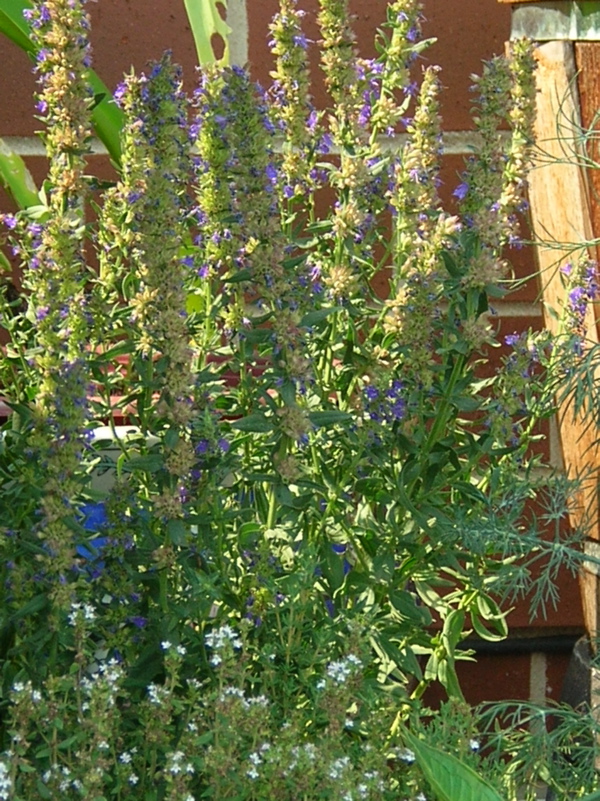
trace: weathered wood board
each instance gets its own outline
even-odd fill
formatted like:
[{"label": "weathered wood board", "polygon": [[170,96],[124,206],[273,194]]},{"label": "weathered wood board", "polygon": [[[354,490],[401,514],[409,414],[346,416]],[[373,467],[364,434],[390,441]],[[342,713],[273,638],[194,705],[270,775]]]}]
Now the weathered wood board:
[{"label": "weathered wood board", "polygon": [[[576,72],[573,42],[555,41],[539,45],[537,78],[538,90],[536,133],[537,146],[543,154],[538,165],[530,174],[529,191],[533,232],[538,242],[537,250],[544,305],[545,326],[552,331],[557,331],[558,322],[550,310],[559,311],[565,300],[565,291],[559,270],[560,266],[590,252],[584,243],[594,237],[586,172],[573,156],[578,153],[581,129],[580,111],[576,87]],[[592,547],[599,539],[598,520],[598,470],[600,455],[595,427],[586,425],[586,420],[574,417],[572,408],[564,405],[559,411],[559,429],[564,462],[568,476],[581,478],[581,488],[572,503],[571,518],[572,525],[584,527]],[[584,570],[579,577],[586,628],[594,638],[599,631],[598,577],[591,571]],[[590,309],[586,320],[587,334],[591,343],[598,343],[598,337],[594,312]]]}]

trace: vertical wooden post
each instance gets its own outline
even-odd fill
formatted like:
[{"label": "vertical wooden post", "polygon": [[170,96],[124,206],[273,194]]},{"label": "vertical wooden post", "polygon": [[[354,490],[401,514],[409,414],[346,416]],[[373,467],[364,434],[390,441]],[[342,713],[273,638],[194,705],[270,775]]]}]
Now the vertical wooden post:
[{"label": "vertical wooden post", "polygon": [[[581,164],[581,117],[586,127],[593,123],[600,96],[595,84],[600,58],[600,4],[594,0],[581,1],[553,0],[498,0],[513,3],[513,37],[527,33],[535,40],[544,40],[538,47],[536,140],[540,156],[528,179],[532,229],[535,236],[546,328],[556,333],[558,323],[551,311],[559,312],[567,300],[559,267],[582,256],[596,257],[596,248],[587,244],[594,239],[594,221],[600,234],[600,171],[590,174]],[[598,433],[592,423],[574,415],[572,407],[567,404],[559,408],[558,421],[562,453],[567,476],[581,480],[579,493],[572,500],[570,515],[572,525],[584,529],[587,535],[586,552],[600,556],[598,485],[598,468],[600,464],[600,448],[597,443]],[[580,575],[580,587],[586,629],[594,645],[600,631],[599,571],[585,568]],[[599,342],[594,312],[591,308],[585,320],[587,337],[591,345]],[[575,50],[580,68],[581,103],[578,95]],[[591,201],[590,185],[597,190]]]},{"label": "vertical wooden post", "polygon": [[[529,182],[532,227],[535,238],[543,296],[545,326],[552,331],[557,332],[557,321],[551,310],[559,311],[567,301],[559,270],[567,262],[589,254],[586,243],[594,239],[586,174],[576,160],[580,131],[580,119],[578,99],[576,95],[576,76],[573,43],[555,40],[539,45],[537,74],[538,92],[536,138],[542,161],[531,172]],[[565,468],[568,476],[581,479],[581,486],[571,506],[571,524],[585,529],[592,547],[598,540],[598,512],[597,479],[600,450],[596,442],[598,432],[581,417],[575,417],[571,406],[567,404],[559,409],[559,430]],[[593,573],[583,570],[580,578],[585,625],[593,640],[599,632],[598,579]],[[593,310],[589,308],[586,320],[587,336],[591,343],[599,343]]]}]

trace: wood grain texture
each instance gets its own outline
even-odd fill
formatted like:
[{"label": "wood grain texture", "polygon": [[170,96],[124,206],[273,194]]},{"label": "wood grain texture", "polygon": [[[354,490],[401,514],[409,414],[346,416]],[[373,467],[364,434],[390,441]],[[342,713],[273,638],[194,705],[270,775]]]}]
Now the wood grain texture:
[{"label": "wood grain texture", "polygon": [[[561,266],[582,256],[590,255],[584,242],[593,238],[593,231],[586,174],[573,157],[577,154],[580,135],[580,114],[575,80],[576,74],[573,43],[568,42],[548,42],[538,47],[536,140],[540,153],[539,162],[529,175],[529,191],[533,232],[538,243],[537,250],[544,305],[545,324],[550,331],[558,332],[559,324],[551,309],[559,313],[566,300],[566,294],[559,271]],[[571,525],[585,528],[588,538],[599,540],[597,482],[600,449],[596,441],[596,430],[580,417],[575,417],[569,404],[559,409],[558,420],[563,457],[567,474],[581,480],[580,489],[571,502]],[[598,595],[598,578],[584,569],[579,577],[585,623],[588,631],[594,638],[599,630]],[[586,321],[587,336],[593,344],[599,342],[593,310],[589,309]]]},{"label": "wood grain texture", "polygon": [[[577,42],[575,46],[575,57],[578,76],[577,81],[578,85],[581,120],[584,130],[588,132],[585,137],[583,143],[584,155],[589,162],[589,167],[587,175],[590,191],[590,202],[593,228],[597,237],[600,233],[600,119],[598,115],[600,107],[600,83],[598,79],[600,72],[600,43],[592,42]],[[595,258],[600,261],[600,248],[596,248]]]}]

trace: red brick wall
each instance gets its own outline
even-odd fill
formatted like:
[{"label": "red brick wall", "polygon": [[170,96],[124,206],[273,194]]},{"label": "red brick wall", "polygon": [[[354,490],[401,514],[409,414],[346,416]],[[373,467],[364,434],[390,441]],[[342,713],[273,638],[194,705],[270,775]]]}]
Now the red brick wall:
[{"label": "red brick wall", "polygon": [[[453,152],[445,157],[442,176],[448,198],[457,182],[457,177],[469,140],[470,75],[479,71],[483,59],[502,52],[510,30],[510,6],[491,0],[424,0],[425,34],[439,39],[423,60],[441,64],[445,92],[442,105],[443,124]],[[112,90],[128,69],[142,69],[148,60],[159,56],[166,47],[172,49],[175,59],[183,65],[188,89],[194,84],[195,51],[182,0],[103,0],[89,5],[93,27],[94,68]],[[527,654],[483,655],[477,668],[467,663],[461,671],[470,700],[477,701],[491,698],[558,696],[568,655],[547,652],[533,657]],[[0,40],[0,135],[20,153],[41,153],[33,134],[38,126],[32,114],[32,96],[35,86],[28,58],[8,41]],[[230,0],[230,15],[236,29],[233,44],[234,59],[239,63],[248,60],[252,73],[266,85],[269,81],[270,58],[266,43],[268,24],[277,7],[277,0]],[[576,579],[566,576],[561,581],[561,605],[557,611],[551,610],[547,620],[538,620],[530,626],[526,605],[519,606],[508,616],[513,636],[575,634],[582,631],[583,623]],[[497,308],[502,332],[508,333],[541,323],[537,283],[533,280]],[[385,17],[386,0],[352,0],[359,43],[365,55],[371,54],[374,31]],[[511,255],[517,272],[522,277],[534,271],[532,252],[526,249]],[[317,0],[303,0],[309,37],[317,38],[314,21]],[[45,169],[42,155],[28,156],[29,166],[39,182]],[[108,168],[106,156],[94,156],[92,169],[105,173]],[[0,188],[0,211],[9,209],[11,204]],[[547,447],[554,462],[560,458],[551,439]],[[319,96],[318,78],[315,93]]]}]

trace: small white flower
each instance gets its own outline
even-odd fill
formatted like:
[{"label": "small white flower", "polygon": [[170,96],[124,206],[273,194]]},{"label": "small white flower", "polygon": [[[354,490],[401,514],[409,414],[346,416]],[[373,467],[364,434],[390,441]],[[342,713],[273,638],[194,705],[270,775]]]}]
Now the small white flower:
[{"label": "small white flower", "polygon": [[96,616],[96,611],[94,606],[88,603],[86,603],[83,608],[84,614],[84,619],[86,620],[93,621]]},{"label": "small white flower", "polygon": [[222,662],[222,658],[217,654],[213,654],[210,660],[209,660],[211,665],[215,667],[219,666]]},{"label": "small white flower", "polygon": [[258,772],[254,766],[252,766],[246,773],[246,774],[249,778],[254,779],[258,778],[259,775]]},{"label": "small white flower", "polygon": [[475,752],[479,750],[480,748],[480,744],[478,740],[474,739],[470,739],[469,744],[470,749]]},{"label": "small white flower", "polygon": [[105,741],[101,741],[98,745],[98,749],[103,750],[108,750],[110,746],[109,747],[109,743],[104,740]]},{"label": "small white flower", "polygon": [[187,649],[182,645],[178,645],[176,648],[177,653],[182,656],[183,656],[187,653]]},{"label": "small white flower", "polygon": [[257,765],[262,764],[262,760],[259,754],[255,752],[254,752],[249,755],[249,760],[252,764],[256,766]]},{"label": "small white flower", "polygon": [[350,761],[348,757],[343,757],[335,760],[331,765],[329,769],[329,778],[336,779],[340,777],[345,769],[348,767]]},{"label": "small white flower", "polygon": [[161,642],[161,648],[165,651],[167,651],[170,647],[171,649],[171,642],[167,640]]},{"label": "small white flower", "polygon": [[148,694],[150,702],[154,704],[161,704],[162,702],[163,688],[159,685],[152,683],[148,686]]},{"label": "small white flower", "polygon": [[119,761],[124,764],[130,764],[132,760],[131,754],[129,752],[125,751],[119,757]]},{"label": "small white flower", "polygon": [[198,726],[195,722],[191,721],[187,724],[188,731],[193,732],[197,732],[198,730]]},{"label": "small white flower", "polygon": [[267,707],[269,704],[267,697],[263,695],[258,696],[249,698],[244,703],[246,710],[252,706],[258,706]]},{"label": "small white flower", "polygon": [[132,785],[136,785],[139,781],[139,777],[134,773],[131,773],[128,778],[128,782]]},{"label": "small white flower", "polygon": [[345,728],[353,728],[354,726],[354,720],[350,718],[347,718],[344,724]]},{"label": "small white flower", "polygon": [[407,748],[402,748],[397,750],[397,755],[399,759],[407,764],[411,764],[415,762],[415,755],[413,751]]},{"label": "small white flower", "polygon": [[304,750],[307,757],[312,761],[316,760],[317,753],[316,746],[312,743],[306,743],[304,746]]},{"label": "small white flower", "polygon": [[326,681],[323,679],[321,679],[317,681],[316,685],[315,685],[317,690],[321,690],[325,688],[326,686]]},{"label": "small white flower", "polygon": [[235,687],[229,686],[224,689],[220,696],[219,700],[222,701],[226,700],[227,697],[235,697],[239,698],[245,702],[245,698],[244,693],[241,689]]}]

